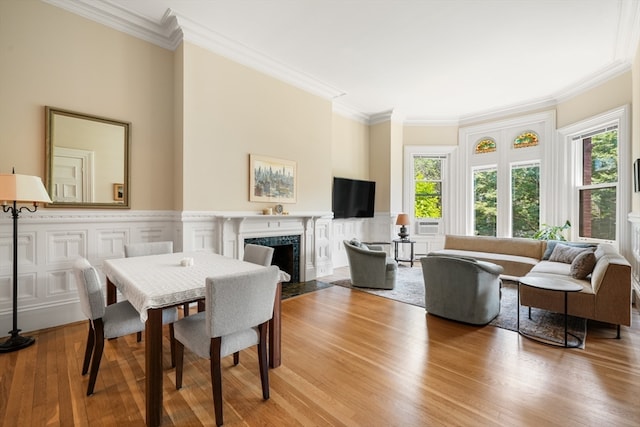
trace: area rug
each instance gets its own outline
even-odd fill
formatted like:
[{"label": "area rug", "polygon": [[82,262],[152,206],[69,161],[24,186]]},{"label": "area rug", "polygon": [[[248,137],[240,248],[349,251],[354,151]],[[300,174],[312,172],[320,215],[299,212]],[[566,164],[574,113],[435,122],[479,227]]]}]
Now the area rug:
[{"label": "area rug", "polygon": [[[334,281],[331,284],[354,289],[409,304],[424,307],[424,283],[421,268],[414,268],[399,266],[396,287],[392,290],[386,290],[363,288],[353,288],[350,279]],[[550,344],[564,344],[564,315],[532,307],[532,319],[528,319],[528,307],[520,306],[520,330],[524,333],[538,337],[542,337]],[[516,313],[517,299],[517,286],[515,282],[504,281],[501,290],[501,305],[499,315],[489,323],[489,325],[517,332],[517,317]],[[568,346],[573,347],[584,348],[586,337],[586,319],[568,316]]]}]

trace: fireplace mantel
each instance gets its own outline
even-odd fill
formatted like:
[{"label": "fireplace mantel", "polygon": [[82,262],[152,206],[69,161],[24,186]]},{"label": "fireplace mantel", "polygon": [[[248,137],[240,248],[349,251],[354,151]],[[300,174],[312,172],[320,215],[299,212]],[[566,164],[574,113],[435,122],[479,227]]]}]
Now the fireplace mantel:
[{"label": "fireplace mantel", "polygon": [[255,212],[183,212],[183,221],[182,238],[184,250],[210,250],[223,255],[235,258],[242,258],[244,250],[244,239],[253,238],[300,235],[300,281],[308,281],[333,272],[331,257],[331,228],[332,212],[321,211],[303,212],[292,212],[280,215],[265,215]]}]

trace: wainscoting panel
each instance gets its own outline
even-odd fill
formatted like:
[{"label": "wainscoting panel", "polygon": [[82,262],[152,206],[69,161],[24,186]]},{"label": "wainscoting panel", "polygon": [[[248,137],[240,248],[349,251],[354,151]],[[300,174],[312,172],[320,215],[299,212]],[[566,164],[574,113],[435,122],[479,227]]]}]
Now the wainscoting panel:
[{"label": "wainscoting panel", "polygon": [[[300,281],[306,281],[332,274],[336,261],[343,253],[342,239],[356,237],[365,240],[370,227],[362,220],[349,220],[333,221],[331,212],[292,213],[285,216],[267,216],[249,212],[199,212],[100,210],[73,210],[41,209],[36,212],[22,215],[19,220],[19,241],[18,326],[25,333],[85,319],[79,307],[75,279],[71,267],[77,257],[85,257],[94,265],[102,276],[102,265],[105,260],[124,257],[124,244],[151,241],[172,240],[176,251],[209,251],[236,258],[242,258],[245,238],[296,235],[300,236]],[[12,328],[12,221],[10,216],[0,216],[0,337]]]},{"label": "wainscoting panel", "polygon": [[640,300],[640,214],[629,213],[628,219],[631,224],[631,252],[632,256],[630,260],[632,271],[632,278],[633,300],[637,305]]}]

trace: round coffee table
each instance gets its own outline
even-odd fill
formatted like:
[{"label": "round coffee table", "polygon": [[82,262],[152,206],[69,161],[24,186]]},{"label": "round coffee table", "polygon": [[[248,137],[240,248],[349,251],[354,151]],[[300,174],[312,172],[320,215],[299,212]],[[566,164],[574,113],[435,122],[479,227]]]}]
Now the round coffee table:
[{"label": "round coffee table", "polygon": [[[525,332],[520,329],[520,286],[522,285],[551,291],[564,293],[564,348],[574,347],[578,347],[582,345],[582,340],[573,334],[570,334],[579,341],[576,345],[568,346],[568,337],[567,294],[570,292],[577,292],[583,289],[581,285],[566,280],[549,277],[529,276],[519,278],[517,290],[517,329],[518,333],[528,338],[550,345],[559,345],[552,341],[539,336],[533,335]],[[529,314],[531,312],[529,306]]]}]

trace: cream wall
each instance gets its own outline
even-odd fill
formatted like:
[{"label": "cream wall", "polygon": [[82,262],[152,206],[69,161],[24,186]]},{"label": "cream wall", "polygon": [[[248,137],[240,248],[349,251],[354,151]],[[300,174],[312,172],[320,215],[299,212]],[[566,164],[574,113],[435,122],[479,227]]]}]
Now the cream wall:
[{"label": "cream wall", "polygon": [[334,113],[332,127],[332,172],[333,176],[365,180],[369,180],[369,157],[370,153],[369,142],[369,126],[361,122]]},{"label": "cream wall", "polygon": [[632,72],[628,71],[598,86],[576,96],[570,99],[559,103],[556,107],[556,124],[557,128],[561,128],[621,106],[632,102]]},{"label": "cream wall", "polygon": [[[632,68],[632,105],[636,106],[640,105],[640,45],[639,45]],[[640,108],[631,108],[632,138],[632,160],[640,158],[640,132],[637,126],[633,126],[640,123]],[[632,212],[636,213],[640,213],[640,193],[633,192],[632,195]]]},{"label": "cream wall", "polygon": [[16,172],[44,176],[44,105],[131,122],[132,132],[131,206],[135,209],[173,209],[172,116],[173,98],[173,53],[39,1],[1,0],[0,5],[0,153],[0,172],[8,173],[14,165]]},{"label": "cream wall", "polygon": [[403,132],[403,137],[404,145],[447,145],[458,145],[458,126],[431,126],[405,125]]},{"label": "cream wall", "polygon": [[297,203],[285,205],[285,210],[294,211],[331,210],[331,142],[332,110],[330,101],[320,98],[191,44],[184,43],[184,51],[183,180],[183,210],[208,210],[259,211],[276,203],[249,202],[249,153],[289,160],[297,162]]},{"label": "cream wall", "polygon": [[391,165],[389,153],[391,148],[391,121],[387,121],[370,126],[370,154],[369,158],[370,166],[370,179],[376,182],[375,212],[390,212],[391,196],[390,198],[391,183],[390,179]]}]

